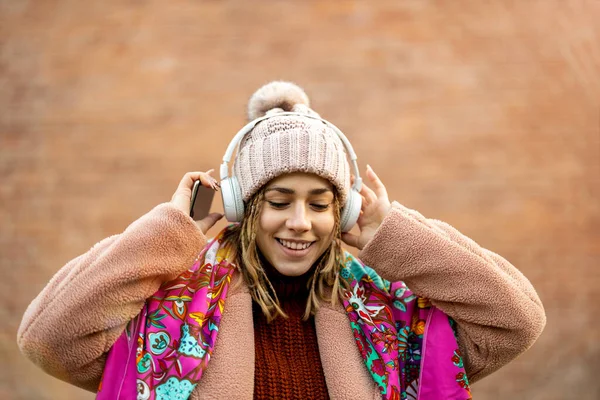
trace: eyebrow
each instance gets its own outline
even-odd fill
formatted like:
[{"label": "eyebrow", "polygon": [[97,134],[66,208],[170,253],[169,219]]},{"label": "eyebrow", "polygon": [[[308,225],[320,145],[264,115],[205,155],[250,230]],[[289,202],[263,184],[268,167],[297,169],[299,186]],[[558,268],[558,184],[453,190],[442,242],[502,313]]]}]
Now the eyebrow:
[{"label": "eyebrow", "polygon": [[[276,191],[283,194],[296,194],[295,190],[289,188],[283,187],[274,186],[267,189],[266,192],[275,191]],[[311,195],[317,195],[322,194],[327,192],[331,192],[333,191],[329,188],[316,188],[318,189],[313,189],[309,191],[310,196]]]}]

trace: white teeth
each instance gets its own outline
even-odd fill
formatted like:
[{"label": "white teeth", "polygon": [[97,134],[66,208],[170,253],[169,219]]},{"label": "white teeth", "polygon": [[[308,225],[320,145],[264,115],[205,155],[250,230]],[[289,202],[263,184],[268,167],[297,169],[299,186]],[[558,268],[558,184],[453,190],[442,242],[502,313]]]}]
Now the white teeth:
[{"label": "white teeth", "polygon": [[308,248],[312,243],[313,242],[304,243],[300,243],[287,241],[282,239],[278,239],[281,244],[288,248],[296,250],[302,250]]}]

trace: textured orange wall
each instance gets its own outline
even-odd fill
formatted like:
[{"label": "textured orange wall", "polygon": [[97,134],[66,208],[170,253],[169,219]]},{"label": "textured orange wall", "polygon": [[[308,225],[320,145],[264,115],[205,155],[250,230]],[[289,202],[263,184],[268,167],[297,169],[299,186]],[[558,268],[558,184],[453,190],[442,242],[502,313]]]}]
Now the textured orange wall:
[{"label": "textured orange wall", "polygon": [[600,243],[600,23],[600,2],[594,0],[462,1],[295,2],[193,1],[150,1],[0,0],[0,258],[2,306],[0,399],[89,399],[93,396],[46,376],[18,353],[14,339],[24,308],[63,264],[104,237],[122,231],[130,222],[160,202],[169,200],[182,174],[189,170],[217,167],[227,142],[243,123],[247,97],[260,85],[272,79],[289,79],[305,87],[317,111],[341,127],[353,142],[362,166],[369,162],[387,184],[391,197],[431,217],[446,220],[481,244],[507,257],[527,275],[537,288],[547,310],[549,325],[537,344],[517,361],[473,387],[477,399],[600,399],[599,262]]}]

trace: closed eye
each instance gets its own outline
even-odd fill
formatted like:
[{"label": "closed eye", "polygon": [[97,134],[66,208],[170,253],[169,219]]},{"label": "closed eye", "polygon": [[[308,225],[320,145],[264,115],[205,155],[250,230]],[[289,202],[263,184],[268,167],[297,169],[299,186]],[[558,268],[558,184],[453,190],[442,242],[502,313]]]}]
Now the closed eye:
[{"label": "closed eye", "polygon": [[272,201],[268,201],[269,205],[274,208],[277,209],[282,209],[288,206],[290,204],[288,203],[281,203]]},{"label": "closed eye", "polygon": [[[290,203],[284,202],[282,202],[268,201],[268,204],[272,207],[276,209],[284,209],[290,205]],[[313,203],[309,205],[313,210],[318,211],[325,211],[329,209],[330,204],[321,204]]]}]

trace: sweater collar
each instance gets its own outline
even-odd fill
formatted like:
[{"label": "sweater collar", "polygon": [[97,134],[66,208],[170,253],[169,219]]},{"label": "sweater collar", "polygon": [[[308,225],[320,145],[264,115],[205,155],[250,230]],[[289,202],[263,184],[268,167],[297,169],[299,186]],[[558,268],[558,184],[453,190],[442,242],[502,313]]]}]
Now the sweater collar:
[{"label": "sweater collar", "polygon": [[260,259],[265,272],[275,291],[280,302],[295,301],[304,301],[307,299],[309,291],[308,284],[311,277],[313,276],[318,264],[318,262],[313,265],[307,272],[299,276],[287,276],[282,274],[273,267],[259,251]]}]

